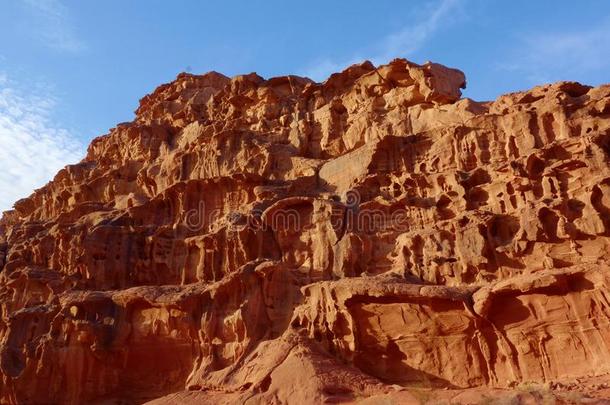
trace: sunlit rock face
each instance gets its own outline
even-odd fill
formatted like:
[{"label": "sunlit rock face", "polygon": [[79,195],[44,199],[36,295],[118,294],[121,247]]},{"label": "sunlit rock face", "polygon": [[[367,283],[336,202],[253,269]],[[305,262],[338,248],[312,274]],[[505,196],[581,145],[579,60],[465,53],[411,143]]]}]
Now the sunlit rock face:
[{"label": "sunlit rock face", "polygon": [[603,395],[604,383],[591,388],[569,384],[610,374],[610,85],[594,88],[571,82],[554,83],[482,103],[460,97],[466,82],[462,72],[432,63],[420,65],[399,59],[378,68],[367,61],[330,76],[323,84],[293,75],[266,80],[255,74],[229,78],[214,72],[199,76],[183,74],[142,99],[133,122],[121,124],[92,142],[83,161],[60,171],[52,182],[20,202],[0,220],[0,402],[9,404],[84,403],[293,403],[417,403],[446,395],[463,402],[484,392],[498,398],[525,384],[547,384],[549,395],[561,399],[561,387],[583,391],[583,395]]}]

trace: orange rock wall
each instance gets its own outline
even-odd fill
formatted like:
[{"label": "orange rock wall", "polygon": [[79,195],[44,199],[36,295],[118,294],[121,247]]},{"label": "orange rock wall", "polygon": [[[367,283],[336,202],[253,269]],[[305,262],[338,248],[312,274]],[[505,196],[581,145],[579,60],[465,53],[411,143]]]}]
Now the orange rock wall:
[{"label": "orange rock wall", "polygon": [[395,386],[444,388],[501,387],[610,373],[609,281],[610,221],[610,88],[563,82],[502,96],[492,103],[460,98],[466,79],[460,71],[432,63],[421,65],[398,59],[377,68],[368,62],[353,66],[320,84],[294,75],[266,80],[254,74],[229,78],[214,72],[200,76],[183,74],[142,99],[133,122],[121,124],[92,142],[84,161],[61,170],[49,184],[19,202],[0,221],[0,403],[80,403],[118,400],[139,403],[182,391],[206,393],[213,403],[314,403],[393,395],[405,403],[413,399]]}]

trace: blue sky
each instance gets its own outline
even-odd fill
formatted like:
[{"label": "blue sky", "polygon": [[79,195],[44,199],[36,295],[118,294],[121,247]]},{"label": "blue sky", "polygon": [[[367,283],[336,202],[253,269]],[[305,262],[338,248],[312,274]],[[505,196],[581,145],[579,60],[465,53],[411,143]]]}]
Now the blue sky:
[{"label": "blue sky", "polygon": [[354,1],[350,2],[218,1],[107,0],[103,1],[53,0],[0,0],[0,183],[0,211],[52,178],[58,169],[81,158],[89,141],[120,122],[131,120],[139,99],[158,85],[172,80],[181,70],[199,73],[214,70],[230,75],[255,71],[265,77],[294,73],[308,76],[321,81],[330,73],[364,59],[385,63],[395,57],[404,57],[419,63],[430,60],[463,70],[469,80],[464,96],[480,100],[492,99],[503,93],[526,89],[536,84],[559,80],[574,80],[593,85],[610,82],[610,2],[605,0],[575,1],[488,0]]}]

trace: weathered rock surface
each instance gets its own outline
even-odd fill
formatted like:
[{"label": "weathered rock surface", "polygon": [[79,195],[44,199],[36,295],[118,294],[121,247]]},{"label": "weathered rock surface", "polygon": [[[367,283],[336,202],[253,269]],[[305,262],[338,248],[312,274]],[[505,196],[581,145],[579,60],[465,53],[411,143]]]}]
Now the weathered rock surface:
[{"label": "weathered rock surface", "polygon": [[437,400],[463,404],[504,398],[531,403],[552,400],[563,404],[609,393],[610,359],[610,85],[594,88],[571,82],[554,83],[482,103],[460,97],[466,79],[460,71],[432,63],[421,66],[399,59],[379,68],[366,61],[335,74],[322,84],[293,75],[266,80],[254,74],[229,78],[214,72],[200,76],[184,74],[142,99],[133,122],[122,124],[93,141],[83,162],[62,169],[52,182],[20,202],[0,220],[0,403],[222,403],[423,403]]}]

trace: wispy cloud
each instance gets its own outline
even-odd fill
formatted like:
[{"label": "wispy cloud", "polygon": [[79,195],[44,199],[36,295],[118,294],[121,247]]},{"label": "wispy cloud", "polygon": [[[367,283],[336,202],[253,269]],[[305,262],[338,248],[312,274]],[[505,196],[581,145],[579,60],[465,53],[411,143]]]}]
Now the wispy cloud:
[{"label": "wispy cloud", "polygon": [[56,172],[67,164],[79,161],[84,154],[84,148],[69,131],[54,123],[50,116],[57,101],[52,95],[33,93],[22,89],[5,74],[0,73],[0,211],[10,209],[15,201],[31,194],[34,189],[42,186],[54,176]]},{"label": "wispy cloud", "polygon": [[319,82],[323,81],[329,77],[333,73],[341,71],[348,66],[364,61],[367,58],[359,57],[360,56],[339,61],[335,61],[330,59],[323,59],[313,63],[299,74],[302,76],[308,77]]},{"label": "wispy cloud", "polygon": [[302,72],[303,75],[319,81],[326,79],[331,73],[339,71],[352,64],[360,62],[366,59],[370,60],[377,65],[385,63],[397,57],[409,57],[422,48],[431,37],[448,21],[464,0],[440,0],[436,2],[429,3],[418,12],[417,20],[399,31],[389,34],[374,46],[372,51],[365,54],[361,51],[352,57],[338,60],[328,58],[319,60],[313,63]]},{"label": "wispy cloud", "polygon": [[381,44],[381,53],[372,58],[373,63],[384,63],[393,58],[399,56],[408,56],[419,50],[436,32],[441,26],[453,13],[460,3],[460,0],[442,0],[428,9],[421,12],[423,15],[420,21],[398,32],[388,35]]},{"label": "wispy cloud", "polygon": [[31,32],[35,36],[48,47],[62,52],[77,53],[86,49],[85,43],[76,35],[76,31],[72,22],[69,10],[60,0],[22,0],[32,13],[34,21],[30,28]]},{"label": "wispy cloud", "polygon": [[597,71],[607,71],[610,67],[610,19],[605,19],[599,24],[580,31],[542,32],[535,32],[519,36],[515,49],[507,54],[510,60],[497,66],[502,70],[521,72],[532,84],[562,80],[568,80]]}]

